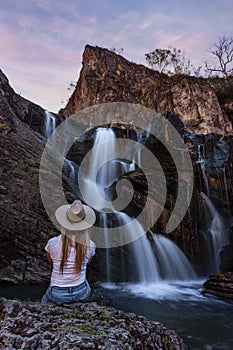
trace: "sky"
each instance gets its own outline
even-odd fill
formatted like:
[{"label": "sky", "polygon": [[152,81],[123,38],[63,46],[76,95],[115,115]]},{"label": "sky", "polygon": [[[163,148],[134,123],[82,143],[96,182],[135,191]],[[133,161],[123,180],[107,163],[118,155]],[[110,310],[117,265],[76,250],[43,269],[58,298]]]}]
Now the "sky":
[{"label": "sky", "polygon": [[203,60],[208,58],[208,50],[219,37],[225,35],[233,35],[233,0],[112,0],[0,0],[0,68],[7,76],[13,89],[22,96],[52,112],[56,112],[65,106],[67,99],[70,95],[68,88],[71,81],[77,81],[82,64],[82,55],[86,44],[107,48],[123,49],[123,56],[133,62],[146,65],[145,54],[150,52],[157,48],[163,49],[173,47],[180,48],[195,66],[203,66]]}]

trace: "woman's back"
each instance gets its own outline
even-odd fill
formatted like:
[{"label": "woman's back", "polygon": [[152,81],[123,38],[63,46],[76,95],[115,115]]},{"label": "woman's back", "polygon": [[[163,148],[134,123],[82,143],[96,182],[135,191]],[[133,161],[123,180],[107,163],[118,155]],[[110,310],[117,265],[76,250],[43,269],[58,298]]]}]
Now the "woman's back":
[{"label": "woman's back", "polygon": [[75,258],[76,254],[75,245],[75,240],[72,245],[71,243],[68,248],[68,255],[63,267],[63,272],[60,268],[62,259],[62,234],[49,240],[45,248],[45,250],[49,253],[53,263],[53,268],[51,278],[51,286],[57,286],[62,287],[75,286],[80,284],[84,282],[86,278],[86,270],[87,264],[90,259],[95,253],[95,243],[90,240],[90,244],[87,248],[87,251],[82,263],[80,271],[77,271],[75,264]]}]

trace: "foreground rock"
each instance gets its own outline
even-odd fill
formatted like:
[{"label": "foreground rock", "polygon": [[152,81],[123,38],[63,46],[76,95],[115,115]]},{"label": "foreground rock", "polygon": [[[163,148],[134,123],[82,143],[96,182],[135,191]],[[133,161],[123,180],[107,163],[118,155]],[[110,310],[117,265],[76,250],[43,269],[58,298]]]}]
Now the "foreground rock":
[{"label": "foreground rock", "polygon": [[232,301],[233,303],[233,272],[225,272],[227,273],[215,274],[211,275],[209,279],[204,284],[205,289],[202,294],[210,294],[218,298],[220,298],[227,301]]},{"label": "foreground rock", "polygon": [[65,306],[43,305],[39,303],[13,301],[2,299],[0,306],[1,310],[0,333],[0,342],[5,350],[16,349],[104,349],[108,350],[113,349],[165,349],[173,350],[184,349],[183,342],[175,332],[167,329],[160,323],[150,321],[143,317],[130,313],[125,313],[116,309],[102,307],[94,303],[85,304],[77,303]]}]

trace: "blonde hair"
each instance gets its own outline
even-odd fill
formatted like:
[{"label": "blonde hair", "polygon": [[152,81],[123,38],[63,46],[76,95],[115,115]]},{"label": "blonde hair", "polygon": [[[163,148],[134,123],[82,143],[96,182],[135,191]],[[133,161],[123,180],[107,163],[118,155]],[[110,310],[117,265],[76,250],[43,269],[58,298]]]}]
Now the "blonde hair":
[{"label": "blonde hair", "polygon": [[74,246],[75,250],[75,271],[80,273],[81,269],[82,263],[86,255],[88,247],[90,246],[90,240],[88,230],[76,231],[69,231],[63,227],[61,227],[62,249],[62,257],[60,265],[60,272],[63,273],[64,265],[68,258],[71,246]]}]

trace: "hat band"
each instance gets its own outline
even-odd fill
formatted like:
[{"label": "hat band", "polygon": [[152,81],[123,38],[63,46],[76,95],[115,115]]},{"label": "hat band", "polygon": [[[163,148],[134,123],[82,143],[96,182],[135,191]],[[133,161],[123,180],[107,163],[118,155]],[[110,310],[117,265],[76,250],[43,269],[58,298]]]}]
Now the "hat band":
[{"label": "hat band", "polygon": [[[77,215],[78,220],[73,220],[69,217],[68,213],[68,209],[66,212],[66,216],[68,220],[71,224],[74,224],[80,222],[84,220],[86,216],[85,212],[84,212],[82,217],[80,218],[79,219]],[[78,214],[73,214],[76,215]]]}]

